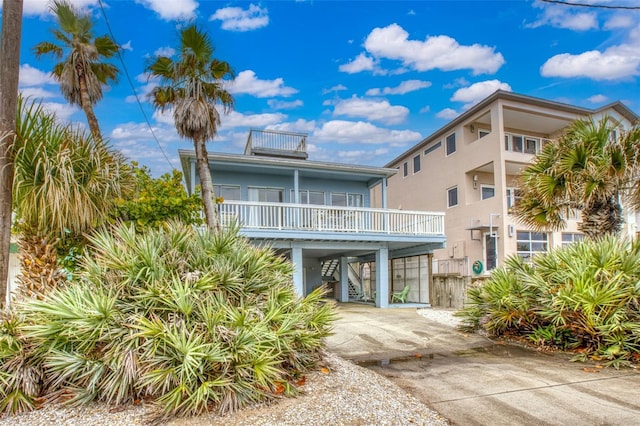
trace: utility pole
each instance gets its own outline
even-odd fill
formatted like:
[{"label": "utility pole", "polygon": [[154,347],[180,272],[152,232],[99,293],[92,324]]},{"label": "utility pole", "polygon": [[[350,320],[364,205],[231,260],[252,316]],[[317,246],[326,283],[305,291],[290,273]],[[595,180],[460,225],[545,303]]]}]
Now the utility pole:
[{"label": "utility pole", "polygon": [[20,48],[23,7],[23,0],[3,0],[2,19],[2,28],[0,36],[0,307],[4,307],[7,301],[11,230],[12,220],[12,190],[14,174],[13,155],[13,143],[15,138],[20,57]]}]

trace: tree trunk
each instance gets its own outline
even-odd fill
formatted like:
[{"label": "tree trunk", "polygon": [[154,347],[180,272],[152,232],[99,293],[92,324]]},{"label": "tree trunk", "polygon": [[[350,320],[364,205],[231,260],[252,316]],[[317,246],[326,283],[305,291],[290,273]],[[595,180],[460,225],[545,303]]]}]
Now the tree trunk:
[{"label": "tree trunk", "polygon": [[13,158],[13,145],[16,124],[21,33],[23,6],[23,0],[3,0],[1,41],[0,46],[0,185],[0,307],[4,307],[7,299],[10,245],[12,218],[12,189],[14,175]]},{"label": "tree trunk", "polygon": [[98,141],[102,140],[101,132],[99,126],[98,121],[93,109],[90,99],[87,87],[84,67],[81,63],[76,66],[76,71],[78,75],[79,81],[81,100],[81,106],[87,118],[88,124],[92,135],[95,140]]},{"label": "tree trunk", "polygon": [[194,140],[194,144],[196,155],[196,164],[201,187],[206,223],[209,229],[214,230],[220,230],[220,226],[218,217],[218,213],[214,199],[215,195],[208,160],[208,154],[206,148],[206,142],[203,140]]},{"label": "tree trunk", "polygon": [[585,206],[582,212],[582,221],[578,224],[578,229],[591,239],[596,239],[604,235],[619,235],[624,221],[622,214],[622,208],[618,203],[616,197],[610,197],[605,200],[596,200]]}]

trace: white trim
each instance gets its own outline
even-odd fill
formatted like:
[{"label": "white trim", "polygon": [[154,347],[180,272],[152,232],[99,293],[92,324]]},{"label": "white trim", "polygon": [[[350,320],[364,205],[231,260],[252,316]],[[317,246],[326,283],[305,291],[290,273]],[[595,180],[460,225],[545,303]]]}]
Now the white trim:
[{"label": "white trim", "polygon": [[[481,200],[485,200],[490,199],[495,197],[495,185],[491,184],[481,184],[480,186],[480,190]],[[483,195],[483,189],[485,188],[489,188],[493,189],[493,195],[485,198]]]}]

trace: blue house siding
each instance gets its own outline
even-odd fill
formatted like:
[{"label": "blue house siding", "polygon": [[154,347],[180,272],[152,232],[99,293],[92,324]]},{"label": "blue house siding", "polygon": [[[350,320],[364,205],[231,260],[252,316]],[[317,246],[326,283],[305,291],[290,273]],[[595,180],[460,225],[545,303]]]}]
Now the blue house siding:
[{"label": "blue house siding", "polygon": [[[443,213],[386,210],[386,192],[382,194],[382,209],[371,209],[370,188],[376,185],[386,186],[386,179],[397,172],[395,169],[316,162],[292,158],[269,158],[246,155],[216,154],[208,156],[214,185],[240,186],[240,200],[226,200],[219,206],[222,224],[235,222],[240,224],[240,232],[256,245],[268,245],[291,259],[295,266],[293,277],[294,288],[303,296],[324,283],[321,269],[324,261],[332,260],[343,265],[335,295],[340,301],[347,301],[353,284],[345,265],[367,262],[375,262],[375,284],[376,306],[389,307],[390,286],[389,279],[389,261],[397,257],[425,255],[444,247],[445,242]],[[189,193],[199,182],[195,169],[195,155],[193,151],[180,150],[180,156]],[[264,202],[249,200],[249,188],[271,188],[283,190],[282,202]],[[301,191],[323,192],[324,205],[307,205],[295,203],[295,188]],[[362,206],[331,206],[331,193],[358,194],[362,197]],[[428,297],[415,302],[428,303]]]}]

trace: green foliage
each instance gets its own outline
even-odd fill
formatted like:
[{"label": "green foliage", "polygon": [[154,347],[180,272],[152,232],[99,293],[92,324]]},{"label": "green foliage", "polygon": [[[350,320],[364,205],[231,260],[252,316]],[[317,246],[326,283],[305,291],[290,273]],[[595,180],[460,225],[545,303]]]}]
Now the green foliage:
[{"label": "green foliage", "polygon": [[28,230],[38,236],[64,239],[70,236],[79,237],[108,221],[116,207],[116,200],[129,190],[133,182],[131,170],[120,153],[101,140],[95,139],[82,130],[60,122],[38,102],[29,102],[19,98],[14,151],[15,178],[13,184],[13,204],[19,228]]},{"label": "green foliage", "polygon": [[463,326],[467,331],[482,328],[494,335],[509,334],[521,335],[540,345],[577,349],[580,359],[605,360],[617,366],[640,358],[640,242],[629,242],[609,236],[599,239],[580,242],[536,256],[533,261],[533,266],[527,266],[517,258],[510,258],[504,267],[493,272],[490,279],[481,287],[472,288],[468,294],[468,305],[457,314],[463,318]]},{"label": "green foliage", "polygon": [[574,121],[558,139],[545,145],[542,150],[519,177],[520,198],[513,211],[521,222],[536,230],[558,230],[566,227],[566,218],[576,209],[582,212],[581,231],[590,238],[596,238],[607,233],[618,234],[623,222],[620,200],[637,207],[640,203],[640,182],[637,178],[640,165],[637,147],[640,140],[640,127],[636,125],[630,129],[622,129],[615,119],[606,116],[599,121],[587,120]]},{"label": "green foliage", "polygon": [[176,170],[156,178],[151,177],[149,169],[145,167],[139,167],[134,161],[133,165],[136,178],[136,188],[134,192],[120,200],[119,209],[121,217],[125,220],[134,221],[138,228],[151,227],[158,227],[168,220],[179,220],[186,224],[202,224],[200,215],[202,203],[200,196],[196,193],[188,195],[182,184],[182,173]]},{"label": "green foliage", "polygon": [[197,230],[191,226],[172,221],[162,228],[147,228],[139,234],[132,224],[98,232],[90,240],[91,256],[84,257],[73,282],[44,296],[43,300],[26,300],[16,304],[14,316],[0,322],[0,405],[9,413],[33,409],[42,397],[77,405],[96,400],[116,405],[142,398],[150,398],[159,408],[159,419],[175,415],[195,415],[214,408],[223,413],[235,410],[249,403],[295,394],[298,379],[319,360],[335,314],[331,305],[323,303],[321,290],[300,299],[291,285],[292,264],[269,249],[252,246],[233,229],[218,233]]}]

